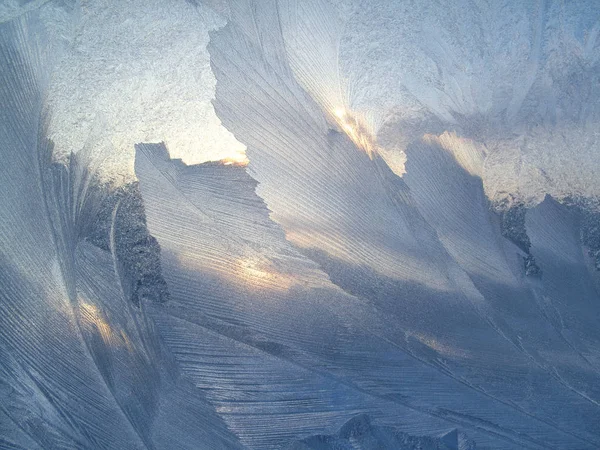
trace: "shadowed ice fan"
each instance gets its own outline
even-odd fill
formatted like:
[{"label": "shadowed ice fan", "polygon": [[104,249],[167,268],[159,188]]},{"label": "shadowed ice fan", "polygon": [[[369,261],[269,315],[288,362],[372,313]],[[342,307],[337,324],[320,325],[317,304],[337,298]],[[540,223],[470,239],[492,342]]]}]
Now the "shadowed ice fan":
[{"label": "shadowed ice fan", "polygon": [[0,449],[462,449],[600,449],[600,193],[600,9],[596,1],[370,0],[135,0],[0,0]]}]

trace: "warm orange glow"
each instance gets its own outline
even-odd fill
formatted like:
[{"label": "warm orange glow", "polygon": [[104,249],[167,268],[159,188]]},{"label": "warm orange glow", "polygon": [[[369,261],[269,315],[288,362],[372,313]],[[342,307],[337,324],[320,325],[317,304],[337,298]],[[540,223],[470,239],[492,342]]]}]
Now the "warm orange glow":
[{"label": "warm orange glow", "polygon": [[249,162],[249,161],[245,154],[246,153],[236,153],[234,156],[225,158],[219,161],[224,165],[245,166],[247,166]]},{"label": "warm orange glow", "polygon": [[346,114],[345,110],[342,108],[339,108],[335,109],[334,113],[339,119],[343,119]]},{"label": "warm orange glow", "polygon": [[458,135],[454,132],[446,131],[438,136],[426,133],[423,137],[423,141],[429,145],[436,145],[440,147],[453,157],[460,166],[470,174],[479,177],[483,177],[483,165],[486,155],[486,150],[484,146],[470,139]]},{"label": "warm orange glow", "polygon": [[115,336],[112,330],[97,307],[94,305],[81,300],[79,304],[81,317],[84,323],[95,326],[101,337],[104,342],[109,345],[113,345]]},{"label": "warm orange glow", "polygon": [[131,353],[133,350],[133,346],[124,330],[121,329],[115,330],[109,325],[100,309],[95,305],[87,302],[80,297],[79,300],[79,309],[80,317],[83,327],[86,328],[91,327],[91,330],[96,329],[105,344],[112,347],[126,347]]},{"label": "warm orange glow", "polygon": [[294,284],[295,280],[293,276],[279,272],[269,260],[257,257],[248,257],[237,260],[236,280],[241,283],[246,287],[257,289],[276,290],[280,291],[289,289]]},{"label": "warm orange glow", "polygon": [[332,118],[356,146],[366,152],[371,157],[376,151],[376,144],[372,132],[364,119],[360,118],[357,114],[351,112],[343,108],[337,108],[333,110]]},{"label": "warm orange glow", "polygon": [[266,291],[284,291],[299,282],[297,276],[280,272],[274,263],[268,258],[257,255],[249,256],[240,256],[235,259],[228,257],[223,260],[217,261],[200,252],[178,252],[178,260],[181,265],[196,271],[211,273],[223,279],[242,289]]}]

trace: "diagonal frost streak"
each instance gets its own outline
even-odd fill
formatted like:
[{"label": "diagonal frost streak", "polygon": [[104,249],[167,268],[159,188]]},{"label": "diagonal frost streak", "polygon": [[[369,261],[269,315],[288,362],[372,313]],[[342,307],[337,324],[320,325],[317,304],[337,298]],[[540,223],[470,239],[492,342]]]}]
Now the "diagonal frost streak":
[{"label": "diagonal frost streak", "polygon": [[[320,86],[322,76],[335,70],[338,62],[319,68],[319,60],[335,55],[340,29],[328,29],[330,9],[319,0],[230,0],[226,9],[228,25],[211,34],[209,49],[217,86],[214,107],[224,125],[247,147],[249,166],[229,160],[190,166],[171,158],[165,143],[135,145],[135,174],[139,181],[118,192],[100,185],[96,173],[104,155],[81,148],[57,163],[45,128],[52,114],[43,104],[57,49],[35,10],[0,23],[0,186],[0,448],[203,449],[363,446],[443,446],[472,450],[474,440],[481,448],[590,450],[600,447],[600,285],[581,241],[580,212],[550,198],[524,213],[521,233],[529,244],[519,247],[504,237],[502,218],[490,209],[482,181],[486,148],[455,133],[421,136],[406,147],[406,175],[398,177],[380,154],[362,149],[355,129],[362,121],[335,121],[328,109],[341,101],[340,73]],[[542,0],[526,81],[507,106],[511,119],[521,115],[539,68],[545,18],[556,5]],[[471,111],[478,105],[476,93],[451,99],[458,110]],[[533,258],[542,270],[537,277],[526,276],[524,265]],[[471,81],[455,72],[442,76],[459,87]],[[598,29],[595,25],[584,53],[593,55]],[[432,37],[441,59],[446,45],[438,35]],[[391,123],[386,131],[389,140],[400,134]]]},{"label": "diagonal frost streak", "polygon": [[[450,413],[452,395],[439,397],[442,392],[458,392],[478,405],[493,404],[494,417],[509,406],[481,394],[473,393],[458,380],[439,375],[438,370],[410,354],[411,348],[402,350],[405,340],[396,320],[390,321],[353,297],[349,297],[316,273],[314,264],[299,255],[283,238],[281,231],[267,220],[267,211],[261,200],[252,193],[257,183],[244,173],[244,168],[213,163],[187,167],[178,160],[170,160],[164,146],[144,144],[137,147],[136,171],[146,206],[149,228],[161,244],[165,277],[170,287],[171,300],[167,309],[157,308],[154,315],[160,334],[174,354],[183,372],[199,387],[206,391],[232,429],[252,448],[278,447],[281,442],[315,430],[340,425],[353,411],[362,410],[393,421],[402,416],[406,428],[418,433],[440,426],[439,419],[467,427],[473,426],[463,413]],[[517,447],[536,448],[545,446],[489,422],[488,426]],[[250,265],[237,264],[254,256],[257,248],[268,258]],[[302,281],[302,266],[310,268],[311,276]],[[398,384],[397,377],[402,372],[411,382]],[[292,281],[283,279],[282,274],[292,274]],[[483,443],[491,438],[477,436]],[[257,226],[246,227],[250,220]]]},{"label": "diagonal frost streak", "polygon": [[[595,446],[598,440],[597,417],[597,372],[590,373],[589,361],[572,353],[572,346],[549,322],[544,310],[537,305],[538,290],[519,275],[519,255],[502,237],[486,202],[478,172],[467,183],[454,162],[446,163],[442,153],[423,163],[440,165],[440,175],[427,174],[426,164],[410,181],[420,178],[414,185],[416,197],[377,155],[372,161],[331,125],[316,104],[295,82],[287,65],[278,23],[276,2],[233,3],[230,24],[213,34],[209,48],[217,85],[215,109],[226,127],[248,147],[249,171],[259,182],[257,193],[267,201],[273,219],[282,226],[289,241],[321,266],[335,284],[359,298],[371,303],[381,314],[396,320],[396,327],[403,330],[410,345],[410,354],[440,370],[443,374],[527,416],[525,420],[507,427],[534,432],[542,421],[560,435],[545,434],[545,446]],[[524,373],[536,373],[538,395],[546,400],[534,406],[520,401],[525,393],[517,386]],[[588,412],[567,417],[556,414],[556,407],[568,403]],[[526,326],[511,317],[522,313],[540,326],[529,332]],[[429,191],[429,185],[462,201],[444,202]],[[548,356],[550,351],[559,351],[561,361],[580,358],[568,369]],[[464,160],[472,150],[465,143],[449,159]],[[507,384],[489,384],[491,373],[503,373]],[[402,346],[385,325],[375,321],[393,342]],[[455,178],[444,176],[445,163]],[[486,416],[486,407],[478,407],[477,415]],[[575,376],[573,365],[584,364]],[[434,356],[418,346],[434,349]],[[472,209],[477,216],[466,221]],[[585,294],[597,299],[596,291]],[[503,305],[504,298],[515,300]],[[586,337],[596,341],[598,334]],[[492,413],[494,420],[505,420]]]},{"label": "diagonal frost streak", "polygon": [[[0,25],[0,56],[2,63],[0,94],[4,116],[0,125],[1,175],[3,191],[0,201],[0,384],[3,445],[32,448],[169,448],[175,447],[236,448],[237,442],[200,393],[168,366],[143,305],[137,309],[129,302],[121,286],[128,285],[111,254],[82,240],[96,213],[102,199],[97,190],[89,189],[97,155],[72,154],[68,164],[52,163],[52,145],[44,135],[43,99],[52,62],[50,49],[52,44],[34,12]],[[5,426],[5,419],[14,426]]]}]

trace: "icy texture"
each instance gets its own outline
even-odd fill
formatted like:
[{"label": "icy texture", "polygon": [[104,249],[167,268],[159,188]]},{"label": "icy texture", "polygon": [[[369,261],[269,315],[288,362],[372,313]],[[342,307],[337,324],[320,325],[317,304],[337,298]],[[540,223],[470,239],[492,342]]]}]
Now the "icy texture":
[{"label": "icy texture", "polygon": [[[487,439],[474,424],[479,420],[461,411],[452,411],[453,400],[441,393],[454,391],[482,407],[491,400],[494,417],[507,406],[476,389],[472,392],[452,376],[439,373],[437,355],[462,359],[465,352],[424,333],[426,314],[409,304],[396,306],[374,297],[376,309],[365,303],[367,294],[347,295],[332,284],[313,262],[297,253],[283,238],[281,230],[268,220],[266,206],[252,193],[255,183],[241,167],[207,164],[191,167],[169,160],[163,146],[139,145],[135,168],[145,201],[149,228],[161,245],[164,272],[172,297],[166,309],[153,307],[159,332],[183,370],[208,396],[243,443],[253,448],[276,448],[292,438],[337,427],[356,411],[369,412],[392,423],[402,422],[404,430],[419,434],[442,430],[445,422],[467,427],[484,443]],[[536,442],[486,421],[493,437],[497,433],[517,446]],[[332,280],[373,290],[367,278],[357,284],[351,268]],[[406,384],[396,381],[399,373],[405,374]],[[499,415],[508,418],[516,411],[507,412]],[[413,295],[419,295],[419,288],[412,287]],[[409,326],[420,319],[419,328]],[[233,196],[230,187],[239,186]],[[472,315],[465,322],[476,323]],[[521,426],[511,420],[513,428]],[[174,220],[180,227],[171,227]]]},{"label": "icy texture", "polygon": [[29,11],[37,9],[44,4],[49,2],[49,0],[5,0],[0,6],[0,23],[4,22],[9,21]]},{"label": "icy texture", "polygon": [[110,1],[92,1],[81,4],[77,24],[64,55],[58,63],[49,91],[47,104],[51,112],[48,135],[55,142],[57,156],[88,147],[97,152],[103,147],[111,147],[102,175],[118,183],[131,180],[133,175],[133,145],[139,142],[166,142],[176,155],[192,163],[229,158],[244,160],[244,148],[221,126],[210,103],[214,90],[214,78],[210,70],[207,51],[208,32],[223,23],[206,8],[198,8],[184,1],[166,2],[158,0],[151,3],[147,1],[132,1],[117,3]]},{"label": "icy texture", "polygon": [[463,433],[459,433],[456,429],[437,437],[421,436],[412,436],[392,428],[374,426],[367,415],[361,415],[351,419],[341,427],[336,435],[317,435],[302,440],[289,447],[294,450],[325,450],[333,448],[342,450],[359,448],[366,450],[386,448],[401,450],[411,450],[415,449],[430,450],[472,450],[476,448],[474,442],[469,440]]},{"label": "icy texture", "polygon": [[143,308],[137,310],[125,296],[123,287],[127,282],[120,269],[114,245],[108,253],[79,240],[92,218],[99,199],[88,193],[88,185],[91,179],[89,154],[72,155],[68,166],[50,162],[50,145],[41,122],[42,97],[47,82],[44,68],[51,64],[46,47],[50,42],[34,13],[1,25],[0,47],[5,63],[0,84],[4,118],[0,124],[1,174],[3,194],[0,198],[0,265],[0,374],[2,446],[21,448],[151,448],[194,447],[199,441],[207,448],[232,448],[237,444],[201,394],[169,367]]},{"label": "icy texture", "polygon": [[137,307],[141,298],[146,298],[160,302],[168,300],[168,294],[166,284],[162,276],[160,260],[160,248],[154,237],[149,234],[147,229],[143,204],[137,183],[130,183],[115,189],[105,186],[91,188],[100,190],[95,194],[103,198],[99,205],[95,220],[83,238],[104,250],[109,251],[114,247],[116,256],[121,263],[125,276],[130,282],[125,288],[126,294]]},{"label": "icy texture", "polygon": [[414,140],[426,134],[453,130],[486,146],[488,151],[484,179],[487,195],[498,202],[511,194],[523,201],[537,203],[548,193],[560,198],[569,195],[600,195],[597,183],[600,111],[598,104],[600,63],[600,11],[595,0],[565,2],[548,0],[527,2],[450,0],[437,2],[348,0],[336,1],[332,7],[326,0],[281,0],[282,27],[292,68],[300,83],[324,109],[343,108],[368,118],[379,135],[384,155],[398,174],[402,172],[403,150]]},{"label": "icy texture", "polygon": [[[593,259],[598,247],[594,212],[570,207],[544,195],[590,194],[599,186],[585,179],[596,163],[597,11],[591,2],[496,3],[363,1],[215,0],[207,2],[221,17],[194,1],[167,3],[49,2],[43,5],[11,4],[0,25],[0,154],[0,446],[22,448],[324,448],[452,448],[593,450],[600,447],[600,278]],[[575,141],[584,146],[579,161],[551,146]],[[494,203],[509,198],[513,212],[496,213]],[[562,162],[590,162],[578,172]],[[208,127],[219,142],[201,141]],[[113,182],[134,177],[138,182],[116,187]],[[239,154],[245,147],[249,165]]]},{"label": "icy texture", "polygon": [[600,212],[583,209],[581,213],[582,215],[581,219],[582,239],[583,244],[587,247],[589,254],[593,259],[596,269],[600,271]]},{"label": "icy texture", "polygon": [[[250,172],[260,183],[257,190],[272,211],[271,217],[282,226],[288,239],[322,267],[334,284],[370,305],[376,313],[371,320],[361,312],[362,322],[383,334],[387,340],[451,379],[459,380],[474,391],[514,408],[511,419],[522,413],[529,418],[497,427],[519,431],[519,436],[539,435],[540,423],[528,425],[529,420],[544,422],[554,429],[542,441],[512,442],[517,446],[595,446],[598,399],[597,353],[584,340],[598,338],[585,319],[565,326],[548,319],[557,297],[549,294],[556,279],[547,283],[524,279],[523,253],[502,237],[500,219],[490,209],[483,182],[485,152],[476,141],[451,134],[427,136],[407,147],[407,172],[403,180],[397,177],[377,155],[370,157],[330,120],[331,114],[318,96],[311,98],[297,83],[294,70],[287,65],[284,41],[275,24],[280,22],[274,5],[259,3],[232,5],[229,25],[213,35],[209,48],[217,81],[215,108],[222,121],[247,148]],[[489,411],[478,400],[471,404],[461,393],[461,404],[475,414],[489,424],[508,419],[496,405]],[[598,317],[598,292],[569,285],[570,291],[588,305],[590,317]],[[566,404],[577,405],[577,419],[568,413],[555,414],[557,406]],[[413,384],[403,395],[409,397],[420,389]],[[524,372],[536,378],[534,385],[523,380]],[[583,255],[581,245],[575,242],[572,251]],[[591,282],[586,267],[576,269]],[[399,341],[395,332],[401,328],[406,336]],[[375,392],[385,383],[369,383]],[[568,264],[559,253],[556,264]],[[590,441],[567,443],[573,437]],[[557,431],[571,437],[550,436]],[[427,402],[425,393],[418,394],[422,402]],[[531,253],[538,258],[535,242]],[[573,431],[581,425],[588,431]]]}]

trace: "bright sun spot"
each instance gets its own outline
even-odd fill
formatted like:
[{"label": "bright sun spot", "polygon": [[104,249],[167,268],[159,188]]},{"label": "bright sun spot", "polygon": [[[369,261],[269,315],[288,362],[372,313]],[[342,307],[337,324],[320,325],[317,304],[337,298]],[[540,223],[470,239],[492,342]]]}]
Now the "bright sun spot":
[{"label": "bright sun spot", "polygon": [[343,131],[358,148],[366,152],[371,159],[373,155],[377,150],[377,146],[372,132],[366,121],[358,115],[343,108],[337,108],[333,110],[332,118]]},{"label": "bright sun spot", "polygon": [[267,260],[256,257],[247,257],[238,260],[237,275],[238,280],[243,282],[245,286],[257,289],[280,290],[288,290],[294,283],[294,277],[281,273]]}]

